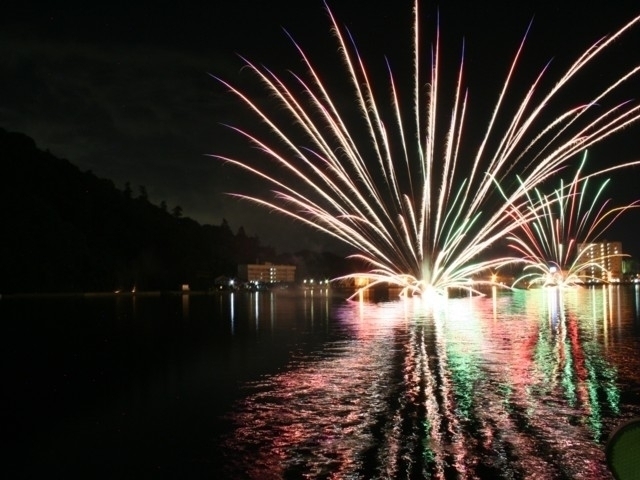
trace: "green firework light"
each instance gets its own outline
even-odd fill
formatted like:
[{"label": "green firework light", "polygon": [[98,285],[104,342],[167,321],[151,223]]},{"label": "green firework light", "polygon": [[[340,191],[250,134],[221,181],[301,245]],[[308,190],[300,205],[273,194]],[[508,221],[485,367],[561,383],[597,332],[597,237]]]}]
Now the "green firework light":
[{"label": "green firework light", "polygon": [[605,180],[598,188],[596,193],[589,202],[588,186],[593,177],[581,174],[587,159],[586,151],[582,161],[572,181],[567,185],[561,180],[560,187],[550,195],[545,195],[537,188],[527,194],[528,204],[526,212],[513,210],[514,219],[521,225],[508,237],[511,247],[520,255],[513,261],[522,261],[525,265],[523,275],[514,281],[514,286],[523,284],[530,285],[567,287],[581,284],[590,279],[588,272],[593,269],[601,270],[608,259],[625,256],[621,253],[606,253],[594,258],[579,253],[579,243],[586,244],[596,242],[613,223],[627,210],[639,206],[638,201],[622,206],[609,208],[610,199],[602,200],[602,194],[609,180]]}]

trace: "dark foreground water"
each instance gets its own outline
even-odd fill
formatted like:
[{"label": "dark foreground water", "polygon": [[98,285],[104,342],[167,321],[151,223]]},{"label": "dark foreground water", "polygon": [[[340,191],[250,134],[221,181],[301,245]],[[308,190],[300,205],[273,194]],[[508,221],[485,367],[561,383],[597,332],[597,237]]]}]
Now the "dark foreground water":
[{"label": "dark foreground water", "polygon": [[453,478],[508,479],[609,479],[603,448],[612,429],[626,419],[640,415],[640,290],[635,286],[552,292],[547,291],[505,292],[483,298],[453,300],[430,309],[417,300],[352,303],[325,291],[196,295],[3,298],[0,303],[2,325],[4,462],[4,478],[204,478],[259,479],[331,478],[338,479]]}]

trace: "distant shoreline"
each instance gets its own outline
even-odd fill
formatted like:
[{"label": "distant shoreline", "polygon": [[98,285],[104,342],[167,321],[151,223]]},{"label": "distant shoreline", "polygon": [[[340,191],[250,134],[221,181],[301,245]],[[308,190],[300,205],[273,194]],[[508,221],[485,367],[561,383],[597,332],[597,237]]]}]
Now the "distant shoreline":
[{"label": "distant shoreline", "polygon": [[[254,293],[258,292],[263,293],[276,292],[293,292],[297,293],[312,289],[297,286],[285,289],[255,290],[228,290],[228,289],[204,291],[205,290],[193,290],[183,291],[179,290],[163,291],[116,292],[82,292],[16,293],[0,293],[0,300],[14,298],[26,299],[31,298],[47,298],[70,297],[87,298],[110,297],[150,297],[173,296],[208,296],[232,293]],[[329,289],[335,292],[351,291],[354,289],[337,287],[329,287]],[[317,291],[326,290],[326,288],[316,288]]]},{"label": "distant shoreline", "polygon": [[[277,292],[280,294],[301,294],[308,291],[313,291],[322,292],[326,290],[331,290],[331,296],[340,296],[349,297],[356,290],[352,287],[331,286],[327,288],[311,288],[299,285],[283,288],[276,288],[261,290],[232,290],[226,289],[198,290],[175,290],[126,292],[83,292],[15,293],[0,293],[0,300],[16,299],[43,298],[96,298],[119,297],[125,298],[142,297],[198,296],[209,296],[233,293],[241,294],[248,293],[270,293]],[[608,284],[610,286],[634,286],[639,284],[635,282],[619,282]],[[582,287],[589,288],[607,286],[607,284],[590,284]],[[389,286],[389,291],[397,289]],[[538,289],[541,287],[535,287],[528,290]]]}]

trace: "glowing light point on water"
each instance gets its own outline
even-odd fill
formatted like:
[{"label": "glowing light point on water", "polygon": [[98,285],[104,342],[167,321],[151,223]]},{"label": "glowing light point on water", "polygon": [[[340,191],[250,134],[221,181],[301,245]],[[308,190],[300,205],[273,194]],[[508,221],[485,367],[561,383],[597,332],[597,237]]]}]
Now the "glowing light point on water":
[{"label": "glowing light point on water", "polygon": [[[467,126],[470,94],[463,82],[464,62],[462,58],[450,93],[442,100],[441,83],[440,36],[437,26],[430,58],[421,52],[419,11],[417,0],[414,9],[413,52],[413,77],[405,84],[393,74],[390,61],[386,62],[387,80],[373,79],[349,31],[339,25],[330,8],[326,8],[344,67],[343,78],[332,68],[327,82],[300,45],[291,40],[307,72],[280,76],[268,68],[243,58],[246,69],[253,72],[277,107],[271,109],[224,80],[218,79],[271,131],[266,137],[238,127],[229,127],[262,154],[240,159],[221,155],[214,156],[251,173],[272,188],[265,196],[237,193],[233,195],[289,217],[337,239],[358,252],[353,255],[370,268],[342,279],[368,278],[367,289],[383,284],[398,287],[403,294],[429,296],[459,289],[476,295],[483,284],[492,286],[491,273],[515,259],[489,255],[490,247],[539,217],[539,211],[526,211],[530,193],[572,162],[579,153],[640,119],[640,107],[629,102],[618,103],[611,94],[640,71],[640,66],[633,67],[609,84],[597,85],[598,76],[588,76],[594,92],[580,105],[557,111],[559,97],[575,84],[577,74],[605,53],[621,35],[640,22],[639,16],[587,49],[551,87],[544,87],[545,65],[514,109],[505,107],[526,42],[522,41],[496,96],[494,109],[488,114],[477,146],[461,138]],[[342,96],[347,89],[342,79],[352,89],[352,106]],[[618,169],[636,162],[613,166]]]}]

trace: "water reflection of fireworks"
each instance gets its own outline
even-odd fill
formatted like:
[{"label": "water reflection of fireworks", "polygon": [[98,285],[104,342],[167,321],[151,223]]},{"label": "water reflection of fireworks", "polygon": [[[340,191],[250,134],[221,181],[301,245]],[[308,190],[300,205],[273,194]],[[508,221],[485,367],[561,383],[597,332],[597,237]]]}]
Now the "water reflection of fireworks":
[{"label": "water reflection of fireworks", "polygon": [[[246,397],[237,405],[231,418],[235,427],[225,446],[239,460],[230,473],[246,478],[451,478],[523,478],[534,471],[542,478],[605,478],[606,470],[600,439],[619,410],[615,370],[605,359],[599,343],[590,333],[590,322],[582,323],[572,308],[559,313],[552,322],[545,316],[545,304],[554,301],[546,290],[519,292],[496,299],[498,308],[494,318],[494,301],[489,298],[458,299],[448,302],[448,310],[437,314],[411,298],[382,305],[345,304],[334,311],[332,325],[340,333],[320,351],[306,356],[295,356],[284,370],[249,384]],[[590,292],[584,289],[571,292],[582,306]],[[590,319],[600,325],[600,316]]]}]

